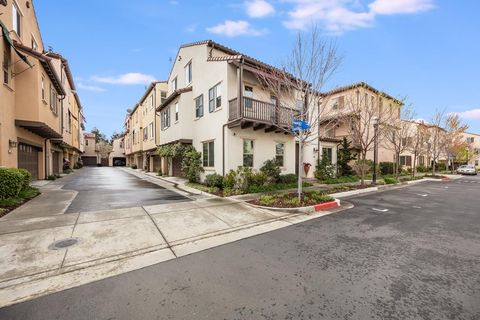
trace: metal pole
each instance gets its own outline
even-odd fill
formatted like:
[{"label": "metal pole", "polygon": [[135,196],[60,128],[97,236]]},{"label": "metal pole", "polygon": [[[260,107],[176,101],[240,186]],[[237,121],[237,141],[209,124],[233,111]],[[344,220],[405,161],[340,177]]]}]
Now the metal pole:
[{"label": "metal pole", "polygon": [[299,174],[298,175],[298,198],[300,202],[303,191],[302,189],[303,185],[302,178],[303,163],[303,130],[300,130],[299,141],[299,153],[298,157],[299,159],[298,164],[299,168],[298,169]]},{"label": "metal pole", "polygon": [[372,181],[372,185],[376,185],[377,181],[377,172],[376,168],[378,159],[378,123],[375,123],[374,126],[374,157],[373,170]]}]

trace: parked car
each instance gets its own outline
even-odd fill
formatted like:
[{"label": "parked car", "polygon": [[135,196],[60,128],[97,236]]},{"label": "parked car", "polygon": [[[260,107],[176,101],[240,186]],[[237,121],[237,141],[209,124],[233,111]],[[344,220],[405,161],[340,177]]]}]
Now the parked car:
[{"label": "parked car", "polygon": [[463,165],[457,168],[457,172],[458,174],[467,175],[477,175],[477,172],[475,166],[471,165]]}]

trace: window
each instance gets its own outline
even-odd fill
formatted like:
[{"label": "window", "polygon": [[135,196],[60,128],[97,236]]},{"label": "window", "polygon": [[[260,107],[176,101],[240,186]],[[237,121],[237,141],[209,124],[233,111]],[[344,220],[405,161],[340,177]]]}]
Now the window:
[{"label": "window", "polygon": [[275,158],[278,166],[283,167],[284,167],[284,160],[285,148],[285,144],[283,143],[278,143],[276,144],[275,153]]},{"label": "window", "polygon": [[304,104],[303,100],[299,99],[297,99],[296,102],[296,109],[299,110],[303,110]]},{"label": "window", "polygon": [[45,79],[43,75],[42,74],[41,81],[41,96],[43,101],[45,101]]},{"label": "window", "polygon": [[243,166],[246,167],[253,167],[254,147],[254,141],[245,139],[244,141],[243,139]]},{"label": "window", "polygon": [[203,166],[206,167],[214,167],[214,142],[212,141],[208,142],[204,142],[203,145]]},{"label": "window", "polygon": [[32,34],[31,45],[32,50],[36,51],[38,48],[38,44],[34,37],[33,36]]},{"label": "window", "polygon": [[475,166],[478,167],[479,165],[479,160],[475,160]]},{"label": "window", "polygon": [[179,119],[179,108],[178,103],[175,103],[175,121],[177,122]]},{"label": "window", "polygon": [[168,106],[163,112],[162,110],[161,117],[161,128],[162,130],[168,128],[170,125],[170,109]]},{"label": "window", "polygon": [[172,92],[176,90],[177,90],[177,79],[176,77],[172,80],[171,85],[171,90]]},{"label": "window", "polygon": [[467,137],[467,143],[474,143],[474,137]]},{"label": "window", "polygon": [[209,89],[209,112],[213,112],[216,108],[220,108],[221,106],[221,90],[220,83]]},{"label": "window", "polygon": [[133,130],[132,134],[132,138],[133,144],[136,144],[135,134],[135,130]]},{"label": "window", "polygon": [[146,128],[143,128],[143,141],[146,141],[148,138],[148,127],[144,127]]},{"label": "window", "polygon": [[400,159],[400,165],[405,166],[411,166],[412,162],[411,161],[411,156],[402,156],[401,154]]},{"label": "window", "polygon": [[272,103],[275,107],[276,106],[278,101],[277,100],[276,96],[272,95],[270,97],[271,105]]},{"label": "window", "polygon": [[192,81],[192,64],[190,61],[185,67],[185,79],[186,85],[189,85]]},{"label": "window", "polygon": [[50,108],[54,114],[56,114],[58,113],[57,104],[57,95],[55,90],[50,83]]},{"label": "window", "polygon": [[419,165],[423,165],[422,166],[425,164],[425,160],[424,156],[420,156],[419,155],[418,160]]},{"label": "window", "polygon": [[152,121],[149,125],[149,137],[151,141],[154,137],[153,123]]},{"label": "window", "polygon": [[250,99],[253,99],[253,87],[249,86],[244,86],[244,97],[248,98],[246,100],[245,98],[244,105],[246,108],[252,108],[253,106],[253,101]]},{"label": "window", "polygon": [[154,103],[154,94],[152,94],[150,98],[151,102],[151,106],[153,109]]},{"label": "window", "polygon": [[204,113],[203,108],[203,94],[201,95],[195,99],[195,110],[196,118],[198,118],[202,117]]},{"label": "window", "polygon": [[332,151],[333,152],[332,148],[324,147],[322,149],[322,157],[325,156],[328,160],[328,161],[331,165],[333,157]]},{"label": "window", "polygon": [[4,52],[3,59],[2,68],[3,66],[3,78],[4,84],[9,84],[10,78],[9,68],[10,64],[10,54],[9,50],[5,50]]},{"label": "window", "polygon": [[330,128],[326,129],[325,136],[329,138],[335,138],[336,130],[335,126]]},{"label": "window", "polygon": [[19,37],[21,34],[21,15],[19,10],[16,4],[14,3],[12,6],[12,21],[13,29],[17,34]]},{"label": "window", "polygon": [[162,103],[166,100],[167,96],[167,92],[163,91],[161,91],[161,103]]},{"label": "window", "polygon": [[85,140],[85,145],[88,146],[88,139]]}]

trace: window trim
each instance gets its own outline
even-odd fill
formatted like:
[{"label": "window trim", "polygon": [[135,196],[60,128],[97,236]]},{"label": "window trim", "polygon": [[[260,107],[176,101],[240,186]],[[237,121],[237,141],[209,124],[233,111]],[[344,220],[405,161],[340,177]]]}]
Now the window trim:
[{"label": "window trim", "polygon": [[12,31],[13,31],[19,36],[17,37],[21,37],[22,33],[22,23],[23,13],[20,8],[16,1],[12,1]]},{"label": "window trim", "polygon": [[[191,60],[184,66],[185,78],[185,82],[186,86],[190,85],[192,83],[193,79],[193,73],[192,64],[192,60]],[[187,74],[188,71],[188,76]]]},{"label": "window trim", "polygon": [[10,67],[11,61],[10,63],[11,57],[11,52],[8,51],[10,50],[8,47],[4,49],[3,56],[2,64],[3,76],[3,83],[7,85],[11,84],[10,83],[11,78],[10,71]]},{"label": "window trim", "polygon": [[[210,140],[206,141],[202,141],[202,166],[207,168],[211,168],[215,167],[215,140]],[[205,151],[205,147],[207,147],[207,151]]]},{"label": "window trim", "polygon": [[[194,99],[195,107],[195,118],[198,119],[204,116],[204,95],[202,94],[200,95]],[[201,104],[197,105],[197,101],[201,101]],[[199,110],[201,110],[201,114],[199,116]]]},{"label": "window trim", "polygon": [[[255,149],[255,140],[251,139],[243,139],[242,146],[242,163],[243,167],[254,167]],[[245,150],[245,142],[248,142],[246,141],[251,141],[252,145],[252,149],[251,147],[252,152],[250,153],[246,153]],[[251,155],[252,157],[252,162],[251,166],[249,166],[245,165],[245,155]]]},{"label": "window trim", "polygon": [[[209,112],[211,113],[218,109],[222,108],[222,93],[221,86],[222,82],[218,82],[218,83],[211,87],[208,92],[208,96]],[[218,92],[220,92],[220,95],[218,95]]]},{"label": "window trim", "polygon": [[[285,166],[285,150],[286,146],[285,142],[276,142],[275,147],[275,160],[280,167],[284,168]],[[281,154],[277,153],[278,151],[277,147],[278,145],[282,145],[282,152]],[[278,163],[278,158],[276,158],[280,156],[282,157],[282,164]]]}]

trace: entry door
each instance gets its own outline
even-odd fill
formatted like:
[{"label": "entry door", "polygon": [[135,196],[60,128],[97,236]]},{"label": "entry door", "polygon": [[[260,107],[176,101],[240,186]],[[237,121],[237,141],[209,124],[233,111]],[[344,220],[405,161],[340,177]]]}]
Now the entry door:
[{"label": "entry door", "polygon": [[19,143],[18,146],[18,168],[22,168],[28,170],[32,176],[32,180],[38,180],[39,172],[38,168],[39,164],[38,157],[38,149],[30,145],[22,143]]}]

